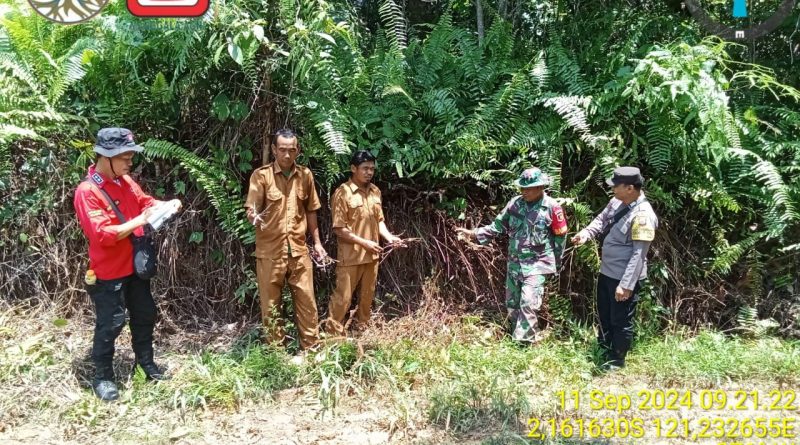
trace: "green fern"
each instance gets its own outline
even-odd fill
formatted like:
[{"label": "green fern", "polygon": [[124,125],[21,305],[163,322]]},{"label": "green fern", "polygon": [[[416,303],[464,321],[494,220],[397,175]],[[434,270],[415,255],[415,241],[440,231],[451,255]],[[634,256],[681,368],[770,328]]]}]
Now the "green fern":
[{"label": "green fern", "polygon": [[393,0],[382,0],[379,11],[383,24],[387,30],[387,35],[390,42],[396,49],[400,51],[405,50],[407,46],[406,23],[402,8],[398,3]]},{"label": "green fern", "polygon": [[251,244],[255,242],[255,232],[252,226],[246,218],[243,202],[236,178],[230,177],[230,171],[223,166],[204,159],[189,151],[173,143],[159,140],[149,140],[144,145],[146,154],[157,158],[177,160],[195,181],[200,189],[206,193],[217,212],[217,217],[223,229],[246,244]]},{"label": "green fern", "polygon": [[760,240],[766,235],[763,233],[755,233],[735,244],[731,245],[725,240],[721,238],[718,241],[718,245],[715,247],[716,253],[710,268],[711,272],[726,274],[730,273],[732,266],[738,262],[740,258]]},{"label": "green fern", "polygon": [[753,338],[763,338],[774,333],[779,326],[779,323],[772,319],[758,319],[757,310],[753,307],[747,305],[743,305],[738,309],[737,319],[738,329],[741,334]]},{"label": "green fern", "polygon": [[556,96],[554,97],[548,97],[543,100],[543,105],[552,109],[561,116],[570,127],[579,134],[579,137],[590,146],[595,147],[603,138],[592,134],[588,121],[587,110],[592,98],[573,96]]}]

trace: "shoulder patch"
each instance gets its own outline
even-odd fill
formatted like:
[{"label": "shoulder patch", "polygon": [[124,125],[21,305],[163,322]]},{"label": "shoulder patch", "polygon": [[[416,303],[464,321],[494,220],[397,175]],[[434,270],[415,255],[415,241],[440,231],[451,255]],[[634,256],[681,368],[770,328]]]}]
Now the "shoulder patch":
[{"label": "shoulder patch", "polygon": [[103,184],[105,182],[104,181],[102,177],[99,173],[95,172],[90,176],[90,177],[93,182],[97,185],[99,186]]},{"label": "shoulder patch", "polygon": [[631,232],[632,240],[639,241],[653,241],[655,234],[655,227],[646,213],[642,212],[635,216],[632,223]]},{"label": "shoulder patch", "polygon": [[568,231],[568,227],[565,215],[562,207],[558,203],[554,201],[553,204],[554,204],[550,209],[552,221],[551,224],[551,229],[554,235],[559,236],[565,235]]}]

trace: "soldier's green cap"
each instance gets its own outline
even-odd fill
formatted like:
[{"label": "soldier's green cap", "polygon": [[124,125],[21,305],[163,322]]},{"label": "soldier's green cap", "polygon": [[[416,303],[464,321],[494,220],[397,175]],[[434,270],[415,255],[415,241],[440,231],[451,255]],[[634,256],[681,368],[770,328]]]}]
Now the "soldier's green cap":
[{"label": "soldier's green cap", "polygon": [[550,185],[550,179],[548,175],[544,173],[538,168],[530,168],[523,171],[519,178],[513,183],[520,188],[526,188]]}]

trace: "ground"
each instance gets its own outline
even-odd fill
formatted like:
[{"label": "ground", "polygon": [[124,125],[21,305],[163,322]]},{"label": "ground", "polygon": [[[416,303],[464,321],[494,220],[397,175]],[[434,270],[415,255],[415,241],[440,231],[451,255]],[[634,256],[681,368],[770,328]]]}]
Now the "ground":
[{"label": "ground", "polygon": [[[92,368],[87,359],[92,331],[91,313],[82,309],[65,319],[58,305],[3,307],[0,320],[0,444],[91,444],[95,443],[212,444],[284,444],[595,443],[729,443],[736,441],[770,444],[797,442],[800,397],[793,397],[800,378],[800,347],[795,342],[773,338],[746,339],[709,331],[690,334],[677,329],[639,342],[626,370],[601,373],[593,356],[590,326],[557,331],[535,348],[522,348],[505,339],[501,327],[478,315],[444,314],[428,309],[374,326],[349,341],[331,341],[319,354],[309,355],[301,366],[294,366],[288,353],[260,345],[255,327],[248,321],[181,328],[165,322],[159,325],[158,360],[168,366],[174,379],[154,384],[130,373],[133,359],[126,332],[120,339],[115,365],[123,396],[115,403],[98,402],[88,386]],[[642,438],[626,432],[623,426],[641,424]],[[575,408],[576,392],[581,403]]]}]

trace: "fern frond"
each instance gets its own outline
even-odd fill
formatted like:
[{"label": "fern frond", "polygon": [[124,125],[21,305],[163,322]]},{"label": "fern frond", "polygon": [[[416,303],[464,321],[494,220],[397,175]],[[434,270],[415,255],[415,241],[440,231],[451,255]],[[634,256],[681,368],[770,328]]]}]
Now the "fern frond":
[{"label": "fern frond", "polygon": [[765,233],[755,233],[735,244],[730,246],[725,239],[719,239],[719,245],[715,248],[716,252],[715,257],[712,262],[710,268],[711,272],[726,274],[730,273],[731,269],[749,249],[753,248],[754,245],[765,236]]},{"label": "fern frond", "polygon": [[378,10],[383,24],[387,29],[387,36],[390,42],[396,49],[401,51],[407,49],[406,21],[402,7],[394,0],[383,0]]},{"label": "fern frond", "polygon": [[195,181],[200,189],[208,195],[210,201],[217,211],[217,217],[223,229],[247,244],[252,244],[255,240],[255,233],[252,225],[247,221],[242,199],[238,194],[238,190],[229,185],[237,183],[236,179],[229,177],[228,170],[200,157],[184,148],[170,142],[159,140],[149,140],[144,144],[145,154],[157,158],[177,160]]},{"label": "fern frond", "polygon": [[591,97],[569,96],[557,96],[553,97],[549,97],[543,100],[543,105],[554,110],[557,114],[561,116],[572,129],[576,131],[581,139],[589,145],[593,147],[597,145],[602,138],[592,134],[588,123],[587,109],[591,101]]},{"label": "fern frond", "polygon": [[350,154],[350,148],[344,135],[343,132],[336,128],[331,120],[326,118],[315,124],[316,127],[320,132],[321,137],[328,149],[337,154]]}]

